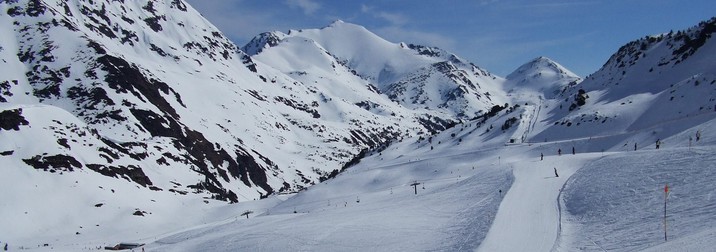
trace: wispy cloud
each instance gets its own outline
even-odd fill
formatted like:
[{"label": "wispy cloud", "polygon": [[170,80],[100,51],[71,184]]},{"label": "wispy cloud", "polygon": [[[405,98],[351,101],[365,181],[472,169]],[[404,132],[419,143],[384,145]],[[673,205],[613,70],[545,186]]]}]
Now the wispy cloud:
[{"label": "wispy cloud", "polygon": [[400,13],[384,11],[368,5],[363,4],[361,7],[361,12],[374,18],[385,21],[385,25],[374,29],[374,32],[380,36],[392,42],[404,42],[421,44],[431,46],[437,46],[447,50],[452,49],[455,43],[454,40],[448,37],[438,34],[411,29],[406,27],[407,24],[411,23],[411,19],[407,16]]},{"label": "wispy cloud", "polygon": [[375,8],[367,5],[361,5],[361,12],[372,15],[373,17],[382,19],[389,22],[393,26],[403,26],[411,20],[409,18],[402,14],[383,11],[376,10]]},{"label": "wispy cloud", "polygon": [[478,4],[483,6],[486,5],[492,4],[497,2],[500,0],[479,0],[478,3]]},{"label": "wispy cloud", "polygon": [[[583,6],[600,4],[600,1],[554,1],[552,2],[532,2],[524,4],[512,4],[504,6],[510,9],[549,9],[562,8]],[[495,2],[498,0],[494,0]]]},{"label": "wispy cloud", "polygon": [[306,15],[311,15],[313,14],[321,8],[321,5],[311,0],[286,0],[286,2],[285,2],[289,7],[294,8],[298,8],[302,10]]}]

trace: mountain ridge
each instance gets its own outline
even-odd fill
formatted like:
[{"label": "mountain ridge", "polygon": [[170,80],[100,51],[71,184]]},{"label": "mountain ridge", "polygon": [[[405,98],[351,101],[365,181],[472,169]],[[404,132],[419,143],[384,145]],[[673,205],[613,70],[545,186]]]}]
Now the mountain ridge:
[{"label": "mountain ridge", "polygon": [[[108,177],[127,178],[130,182],[150,181],[157,192],[190,191],[206,197],[232,202],[257,199],[278,192],[295,192],[333,176],[367,149],[377,148],[410,136],[436,133],[503,103],[503,98],[492,101],[478,97],[501,96],[498,87],[486,92],[479,89],[478,77],[489,81],[482,86],[498,85],[501,80],[481,69],[439,49],[387,42],[359,26],[342,22],[334,23],[323,29],[333,32],[357,33],[410,59],[420,59],[424,63],[406,76],[393,75],[400,81],[386,84],[384,90],[373,80],[382,78],[380,72],[374,76],[365,75],[350,66],[353,62],[337,53],[329,53],[322,45],[309,43],[324,63],[322,72],[304,74],[302,69],[278,69],[243,52],[189,5],[181,1],[136,1],[124,6],[111,1],[26,1],[4,2],[2,20],[3,34],[17,40],[4,40],[1,53],[4,60],[2,105],[4,110],[38,107],[48,111],[65,110],[83,123],[73,123],[83,130],[72,132],[37,116],[28,121],[30,125],[42,125],[46,131],[63,131],[53,144],[44,145],[40,150],[14,153],[11,157],[17,160],[35,160],[30,167],[45,167],[54,158],[80,156],[85,158],[64,159]],[[411,87],[412,80],[428,77],[451,84],[427,93],[428,82]],[[18,138],[2,146],[8,150],[31,145],[31,138]],[[179,178],[174,178],[163,171],[170,167],[190,171]],[[315,33],[319,30],[290,31],[287,38],[298,34]],[[73,147],[73,140],[96,149]],[[25,127],[21,125],[15,134],[24,134]],[[149,183],[138,183],[142,187],[150,187]]]}]

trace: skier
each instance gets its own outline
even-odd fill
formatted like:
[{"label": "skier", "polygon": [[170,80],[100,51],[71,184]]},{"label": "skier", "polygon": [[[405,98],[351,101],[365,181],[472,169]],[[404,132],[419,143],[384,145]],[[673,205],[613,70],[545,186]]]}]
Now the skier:
[{"label": "skier", "polygon": [[554,169],[555,177],[559,177],[555,166]]},{"label": "skier", "polygon": [[701,133],[699,129],[696,134],[696,141],[698,142],[699,141],[701,137]]},{"label": "skier", "polygon": [[574,156],[576,154],[575,147],[572,147],[572,152]]},{"label": "skier", "polygon": [[561,156],[561,148],[559,148],[558,151],[558,156]]},{"label": "skier", "polygon": [[543,161],[543,153],[540,153],[540,160]]},{"label": "skier", "polygon": [[634,151],[637,151],[637,144],[635,141],[634,146]]},{"label": "skier", "polygon": [[660,139],[657,139],[656,142],[656,149],[659,149],[661,144],[661,143]]}]

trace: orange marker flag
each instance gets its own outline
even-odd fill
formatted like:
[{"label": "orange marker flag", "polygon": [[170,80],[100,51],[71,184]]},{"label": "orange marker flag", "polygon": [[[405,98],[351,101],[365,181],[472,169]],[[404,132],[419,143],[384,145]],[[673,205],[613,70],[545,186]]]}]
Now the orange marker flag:
[{"label": "orange marker flag", "polygon": [[667,183],[664,188],[665,193],[668,193],[669,188]]}]

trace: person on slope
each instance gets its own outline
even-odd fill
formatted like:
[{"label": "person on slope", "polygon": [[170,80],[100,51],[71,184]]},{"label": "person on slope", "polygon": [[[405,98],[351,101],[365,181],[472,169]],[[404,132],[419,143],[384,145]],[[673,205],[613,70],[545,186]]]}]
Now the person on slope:
[{"label": "person on slope", "polygon": [[554,167],[554,169],[555,177],[559,177],[559,176],[557,172],[556,167]]},{"label": "person on slope", "polygon": [[558,156],[561,156],[561,148],[559,148],[558,151]]},{"label": "person on slope", "polygon": [[701,132],[699,129],[696,134],[696,141],[698,142],[700,140],[701,136]]}]

